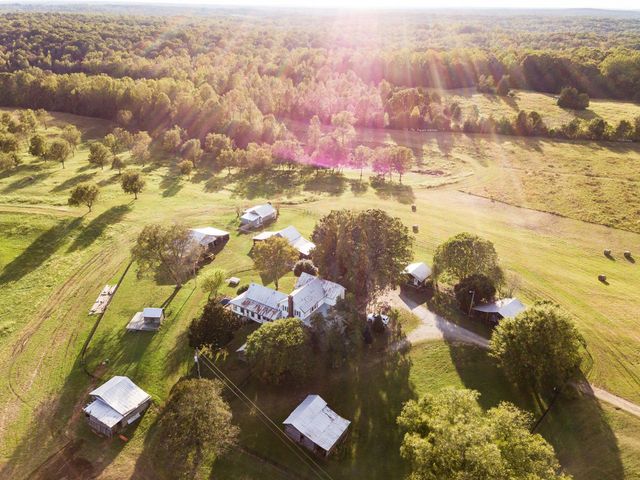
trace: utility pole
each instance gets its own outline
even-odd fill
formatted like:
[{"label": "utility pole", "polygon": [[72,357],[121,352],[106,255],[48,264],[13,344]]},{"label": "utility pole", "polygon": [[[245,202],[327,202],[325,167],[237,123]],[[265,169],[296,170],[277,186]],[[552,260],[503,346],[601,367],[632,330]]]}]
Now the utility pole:
[{"label": "utility pole", "polygon": [[198,351],[196,347],[194,357],[194,363],[195,361],[197,368],[198,376],[199,380],[201,377],[199,360]]}]

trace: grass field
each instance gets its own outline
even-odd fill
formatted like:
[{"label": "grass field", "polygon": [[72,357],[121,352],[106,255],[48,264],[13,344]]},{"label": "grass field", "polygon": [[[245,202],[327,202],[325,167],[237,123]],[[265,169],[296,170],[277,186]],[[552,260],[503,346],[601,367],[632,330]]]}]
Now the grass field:
[{"label": "grass field", "polygon": [[439,91],[446,103],[458,102],[462,109],[465,116],[472,111],[474,105],[477,106],[481,116],[493,115],[497,119],[503,116],[514,117],[519,110],[530,111],[537,111],[549,127],[557,127],[569,122],[575,118],[587,121],[597,118],[601,118],[615,127],[621,119],[633,123],[634,118],[640,115],[640,105],[635,103],[601,99],[591,99],[589,107],[585,110],[581,111],[566,109],[557,106],[557,96],[536,92],[515,90],[512,97],[502,97],[480,93],[475,90],[460,90]]},{"label": "grass field", "polygon": [[[99,440],[89,433],[78,414],[94,381],[85,373],[79,354],[96,318],[86,315],[102,286],[120,279],[129,261],[129,248],[143,224],[180,221],[192,226],[208,225],[232,230],[232,238],[210,267],[223,267],[246,282],[261,281],[247,255],[251,246],[250,236],[235,234],[236,209],[268,199],[281,203],[281,215],[274,229],[293,224],[308,236],[317,220],[333,208],[383,208],[409,225],[417,224],[415,259],[429,261],[437,244],[459,231],[476,232],[494,242],[505,267],[521,276],[523,284],[518,294],[526,303],[543,297],[557,301],[574,316],[589,345],[595,363],[588,375],[592,383],[640,403],[640,319],[638,313],[640,266],[622,259],[621,251],[640,245],[638,234],[502,204],[460,192],[484,187],[506,175],[513,191],[530,189],[525,175],[514,175],[505,162],[520,161],[520,154],[536,144],[542,151],[529,150],[537,163],[552,154],[562,158],[563,168],[572,169],[577,160],[599,172],[610,155],[621,169],[636,161],[637,151],[613,152],[605,145],[525,141],[460,136],[362,131],[359,135],[373,142],[396,141],[425,151],[425,170],[432,161],[443,174],[410,173],[403,181],[404,185],[381,190],[359,188],[358,172],[319,175],[303,170],[255,175],[197,172],[189,179],[180,178],[167,166],[150,165],[143,169],[148,186],[137,202],[120,191],[116,172],[87,167],[87,146],[83,144],[65,168],[28,159],[17,171],[0,175],[0,371],[0,455],[4,463],[0,477],[22,478],[67,440],[79,438],[84,442],[78,455],[89,460],[101,478],[145,478],[146,455],[156,410],[146,415],[127,443]],[[338,474],[370,476],[404,468],[398,456],[389,459],[388,467],[379,464],[386,455],[397,454],[398,437],[392,421],[404,398],[447,385],[464,385],[481,390],[485,407],[503,398],[529,405],[508,387],[495,368],[472,356],[463,362],[450,346],[413,350],[407,360],[378,369],[335,378],[319,392],[342,408],[337,411],[355,420],[354,439],[330,467]],[[138,278],[133,264],[86,352],[86,368],[103,377],[125,373],[153,395],[160,408],[174,381],[188,371],[192,359],[184,338],[186,325],[204,304],[204,295],[192,279],[170,300],[166,325],[156,334],[124,334],[124,326],[137,310],[166,301],[174,288],[161,278]],[[639,421],[592,402],[567,405],[541,430],[555,445],[564,464],[584,478],[639,478]],[[101,199],[92,212],[65,206],[70,187],[88,179],[102,187]],[[306,392],[301,388],[283,400],[281,392],[249,385],[261,404],[274,405],[273,415],[280,417]],[[63,116],[85,127],[85,140],[104,132],[109,126],[93,120]],[[358,410],[360,400],[371,397],[373,412],[386,412],[380,424],[372,423],[371,416]],[[222,472],[239,472],[251,457],[225,459],[219,466]],[[247,478],[259,478],[259,473],[278,469],[251,465],[240,471]],[[589,470],[591,452],[598,452],[598,465],[608,476]],[[266,441],[255,432],[256,438],[242,439],[248,445],[260,445]],[[289,291],[294,280],[290,275],[281,282],[281,290]],[[563,188],[576,189],[569,175],[562,175]],[[604,248],[612,248],[616,260],[607,260],[602,254]],[[597,274],[607,273],[609,285],[598,283]],[[548,202],[557,201],[558,191],[550,189]],[[557,204],[570,207],[569,195]],[[416,203],[419,212],[412,214],[409,203]],[[241,424],[252,420],[239,414]]]}]

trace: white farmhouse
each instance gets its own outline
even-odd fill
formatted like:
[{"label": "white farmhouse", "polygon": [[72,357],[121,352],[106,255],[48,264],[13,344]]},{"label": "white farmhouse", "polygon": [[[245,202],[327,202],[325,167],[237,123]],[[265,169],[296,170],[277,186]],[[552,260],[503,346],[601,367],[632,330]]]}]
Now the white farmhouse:
[{"label": "white farmhouse", "polygon": [[345,288],[338,284],[303,272],[296,283],[294,290],[288,295],[264,286],[252,283],[247,290],[229,302],[232,310],[237,314],[247,319],[262,323],[288,317],[297,317],[307,324],[313,314],[318,313],[326,315],[329,310],[336,305],[337,301],[345,296]]}]

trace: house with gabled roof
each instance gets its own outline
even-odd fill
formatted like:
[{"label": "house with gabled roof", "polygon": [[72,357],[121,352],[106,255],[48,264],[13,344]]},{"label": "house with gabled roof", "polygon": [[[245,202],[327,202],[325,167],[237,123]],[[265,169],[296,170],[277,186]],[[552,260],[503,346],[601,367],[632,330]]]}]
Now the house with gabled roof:
[{"label": "house with gabled roof", "polygon": [[432,270],[430,266],[423,262],[416,262],[410,264],[403,270],[403,274],[404,274],[407,281],[407,285],[417,288],[426,286],[427,280],[432,275]]},{"label": "house with gabled roof", "polygon": [[223,245],[229,241],[230,236],[229,232],[212,227],[202,227],[200,228],[196,228],[190,229],[191,238],[201,246],[204,251],[212,251]]},{"label": "house with gabled roof", "polygon": [[288,317],[299,317],[303,322],[308,323],[312,315],[316,313],[327,314],[330,309],[336,305],[337,301],[345,296],[345,291],[344,287],[336,283],[303,272],[296,282],[294,290],[288,295],[264,286],[252,283],[247,290],[229,302],[230,308],[237,314],[247,319],[262,323]]},{"label": "house with gabled roof", "polygon": [[83,409],[90,427],[96,432],[109,437],[123,429],[140,418],[141,414],[147,409],[151,402],[151,397],[128,378],[124,376],[114,376],[108,381],[89,393],[93,401]]},{"label": "house with gabled roof", "polygon": [[269,203],[261,205],[258,205],[245,210],[240,218],[240,228],[245,230],[258,228],[276,219],[277,217],[277,210]]},{"label": "house with gabled roof", "polygon": [[329,408],[327,402],[318,395],[308,395],[283,422],[285,432],[291,439],[317,454],[326,457],[330,454],[345,436],[351,423]]},{"label": "house with gabled roof", "polygon": [[301,234],[294,226],[289,226],[279,231],[265,231],[253,237],[254,244],[257,242],[263,241],[274,236],[285,238],[291,246],[297,250],[302,258],[309,258],[313,249],[315,248],[315,244],[304,237]]}]

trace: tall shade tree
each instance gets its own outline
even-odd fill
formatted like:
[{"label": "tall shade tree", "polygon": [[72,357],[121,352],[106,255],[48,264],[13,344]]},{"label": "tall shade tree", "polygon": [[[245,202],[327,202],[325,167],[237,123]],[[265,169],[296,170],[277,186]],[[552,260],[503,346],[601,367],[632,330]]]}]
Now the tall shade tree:
[{"label": "tall shade tree", "polygon": [[150,154],[149,147],[152,140],[148,133],[143,131],[136,133],[133,137],[131,151],[131,155],[134,160],[138,163],[144,166],[150,158]]},{"label": "tall shade tree", "polygon": [[192,162],[193,166],[197,168],[199,162],[202,156],[203,152],[200,141],[199,139],[190,139],[183,144],[181,148],[181,155],[183,159]]},{"label": "tall shade tree", "polygon": [[113,156],[112,151],[108,147],[103,144],[99,142],[94,142],[96,143],[91,144],[88,158],[88,162],[92,165],[104,169],[104,166],[107,165]]},{"label": "tall shade tree", "polygon": [[189,327],[188,332],[189,345],[193,348],[201,349],[203,347],[213,351],[221,348],[228,344],[233,338],[234,334],[243,323],[239,316],[234,313],[223,305],[221,305],[217,299],[210,299],[204,308],[200,317],[193,319]]},{"label": "tall shade tree", "polygon": [[80,143],[81,139],[81,133],[79,129],[74,125],[68,124],[63,129],[61,133],[61,138],[65,140],[70,146],[73,153],[75,153],[76,147]]},{"label": "tall shade tree", "polygon": [[353,167],[360,170],[360,180],[362,180],[363,172],[364,168],[365,168],[371,164],[374,155],[374,151],[370,148],[363,145],[359,145],[361,146],[356,147],[352,156],[352,160],[351,162]]},{"label": "tall shade tree", "polygon": [[403,270],[413,257],[413,240],[407,228],[399,218],[392,217],[383,210],[373,209],[360,212],[346,210],[334,210],[319,220],[311,237],[316,246],[312,253],[313,261],[323,276],[343,285],[347,290],[355,294],[360,302],[369,303],[380,293],[388,288],[398,286]]},{"label": "tall shade tree", "polygon": [[177,286],[181,286],[195,271],[195,266],[200,254],[200,247],[193,239],[189,230],[186,226],[177,224],[167,226],[152,224],[144,227],[137,239],[136,243],[132,249],[132,259],[138,263],[139,275],[160,270],[166,272],[173,279]]},{"label": "tall shade tree", "polygon": [[208,478],[215,459],[236,444],[239,429],[232,424],[232,411],[223,397],[223,385],[218,381],[207,379],[189,379],[178,382],[172,389],[166,405],[159,417],[157,443],[154,449],[157,461],[164,466],[164,470],[171,473],[171,478],[182,479]]},{"label": "tall shade tree", "polygon": [[231,150],[233,147],[233,143],[231,139],[227,136],[223,134],[215,133],[210,133],[205,137],[205,141],[204,148],[205,152],[214,160],[218,157],[221,152],[225,150]]},{"label": "tall shade tree", "polygon": [[87,206],[90,212],[92,211],[92,207],[99,197],[99,189],[97,185],[90,183],[85,183],[76,186],[72,189],[67,203],[72,206],[78,206],[83,205]]},{"label": "tall shade tree", "polygon": [[165,132],[162,138],[162,148],[168,153],[175,153],[179,150],[182,143],[182,139],[184,132],[180,127],[174,126],[173,128]]},{"label": "tall shade tree", "polygon": [[118,173],[121,174],[123,169],[126,167],[126,163],[119,156],[115,155],[113,158],[111,165],[111,169],[114,170],[118,170]]},{"label": "tall shade tree", "polygon": [[471,390],[447,388],[434,395],[428,394],[416,401],[411,399],[404,407],[397,421],[405,433],[401,448],[401,455],[411,463],[411,480],[512,480],[516,479],[539,480],[570,480],[568,476],[561,473],[553,448],[538,434],[531,434],[529,430],[533,420],[531,416],[508,403],[502,403],[484,413],[477,403],[479,393]]},{"label": "tall shade tree", "polygon": [[218,268],[214,268],[205,274],[201,282],[201,288],[204,293],[207,293],[209,299],[213,296],[215,297],[220,289],[224,284],[227,277],[227,273],[224,269]]},{"label": "tall shade tree", "polygon": [[29,144],[29,154],[35,157],[43,158],[46,153],[46,140],[42,135],[36,134],[31,137]]},{"label": "tall shade tree", "polygon": [[253,249],[253,258],[256,268],[262,276],[269,280],[273,280],[277,291],[279,287],[279,278],[291,271],[299,256],[299,252],[289,244],[285,238],[273,236],[265,240],[256,243]]},{"label": "tall shade tree", "polygon": [[232,168],[238,165],[238,156],[235,150],[231,149],[223,149],[219,154],[217,158],[217,165],[223,168],[227,168],[229,175]]},{"label": "tall shade tree", "polygon": [[548,394],[555,388],[561,388],[580,377],[581,351],[587,344],[575,326],[570,316],[556,305],[548,302],[541,302],[534,305],[514,318],[506,318],[500,321],[493,333],[490,345],[490,355],[496,358],[510,380],[523,388],[533,390],[537,395]]},{"label": "tall shade tree", "polygon": [[415,159],[412,149],[402,146],[396,146],[391,148],[391,157],[390,162],[395,172],[399,174],[399,182],[402,183],[402,175],[409,171],[415,161]]},{"label": "tall shade tree", "polygon": [[308,375],[312,356],[309,335],[301,320],[293,317],[272,322],[267,322],[247,337],[246,348],[246,356],[252,370],[263,382],[280,383],[288,378],[295,379],[303,378]]},{"label": "tall shade tree", "polygon": [[65,162],[72,153],[72,147],[66,140],[62,139],[53,140],[47,147],[47,150],[45,156],[47,159],[61,163],[63,169],[65,167]]},{"label": "tall shade tree", "polygon": [[463,232],[452,237],[437,247],[433,260],[433,275],[436,280],[443,275],[448,275],[459,281],[475,274],[483,274],[492,280],[496,286],[502,282],[503,273],[499,266],[498,256],[493,243],[474,234]]},{"label": "tall shade tree", "polygon": [[143,189],[145,185],[145,181],[142,177],[141,173],[137,171],[126,171],[121,177],[121,184],[122,190],[126,193],[130,194],[134,194],[134,198],[137,199],[139,194]]}]

